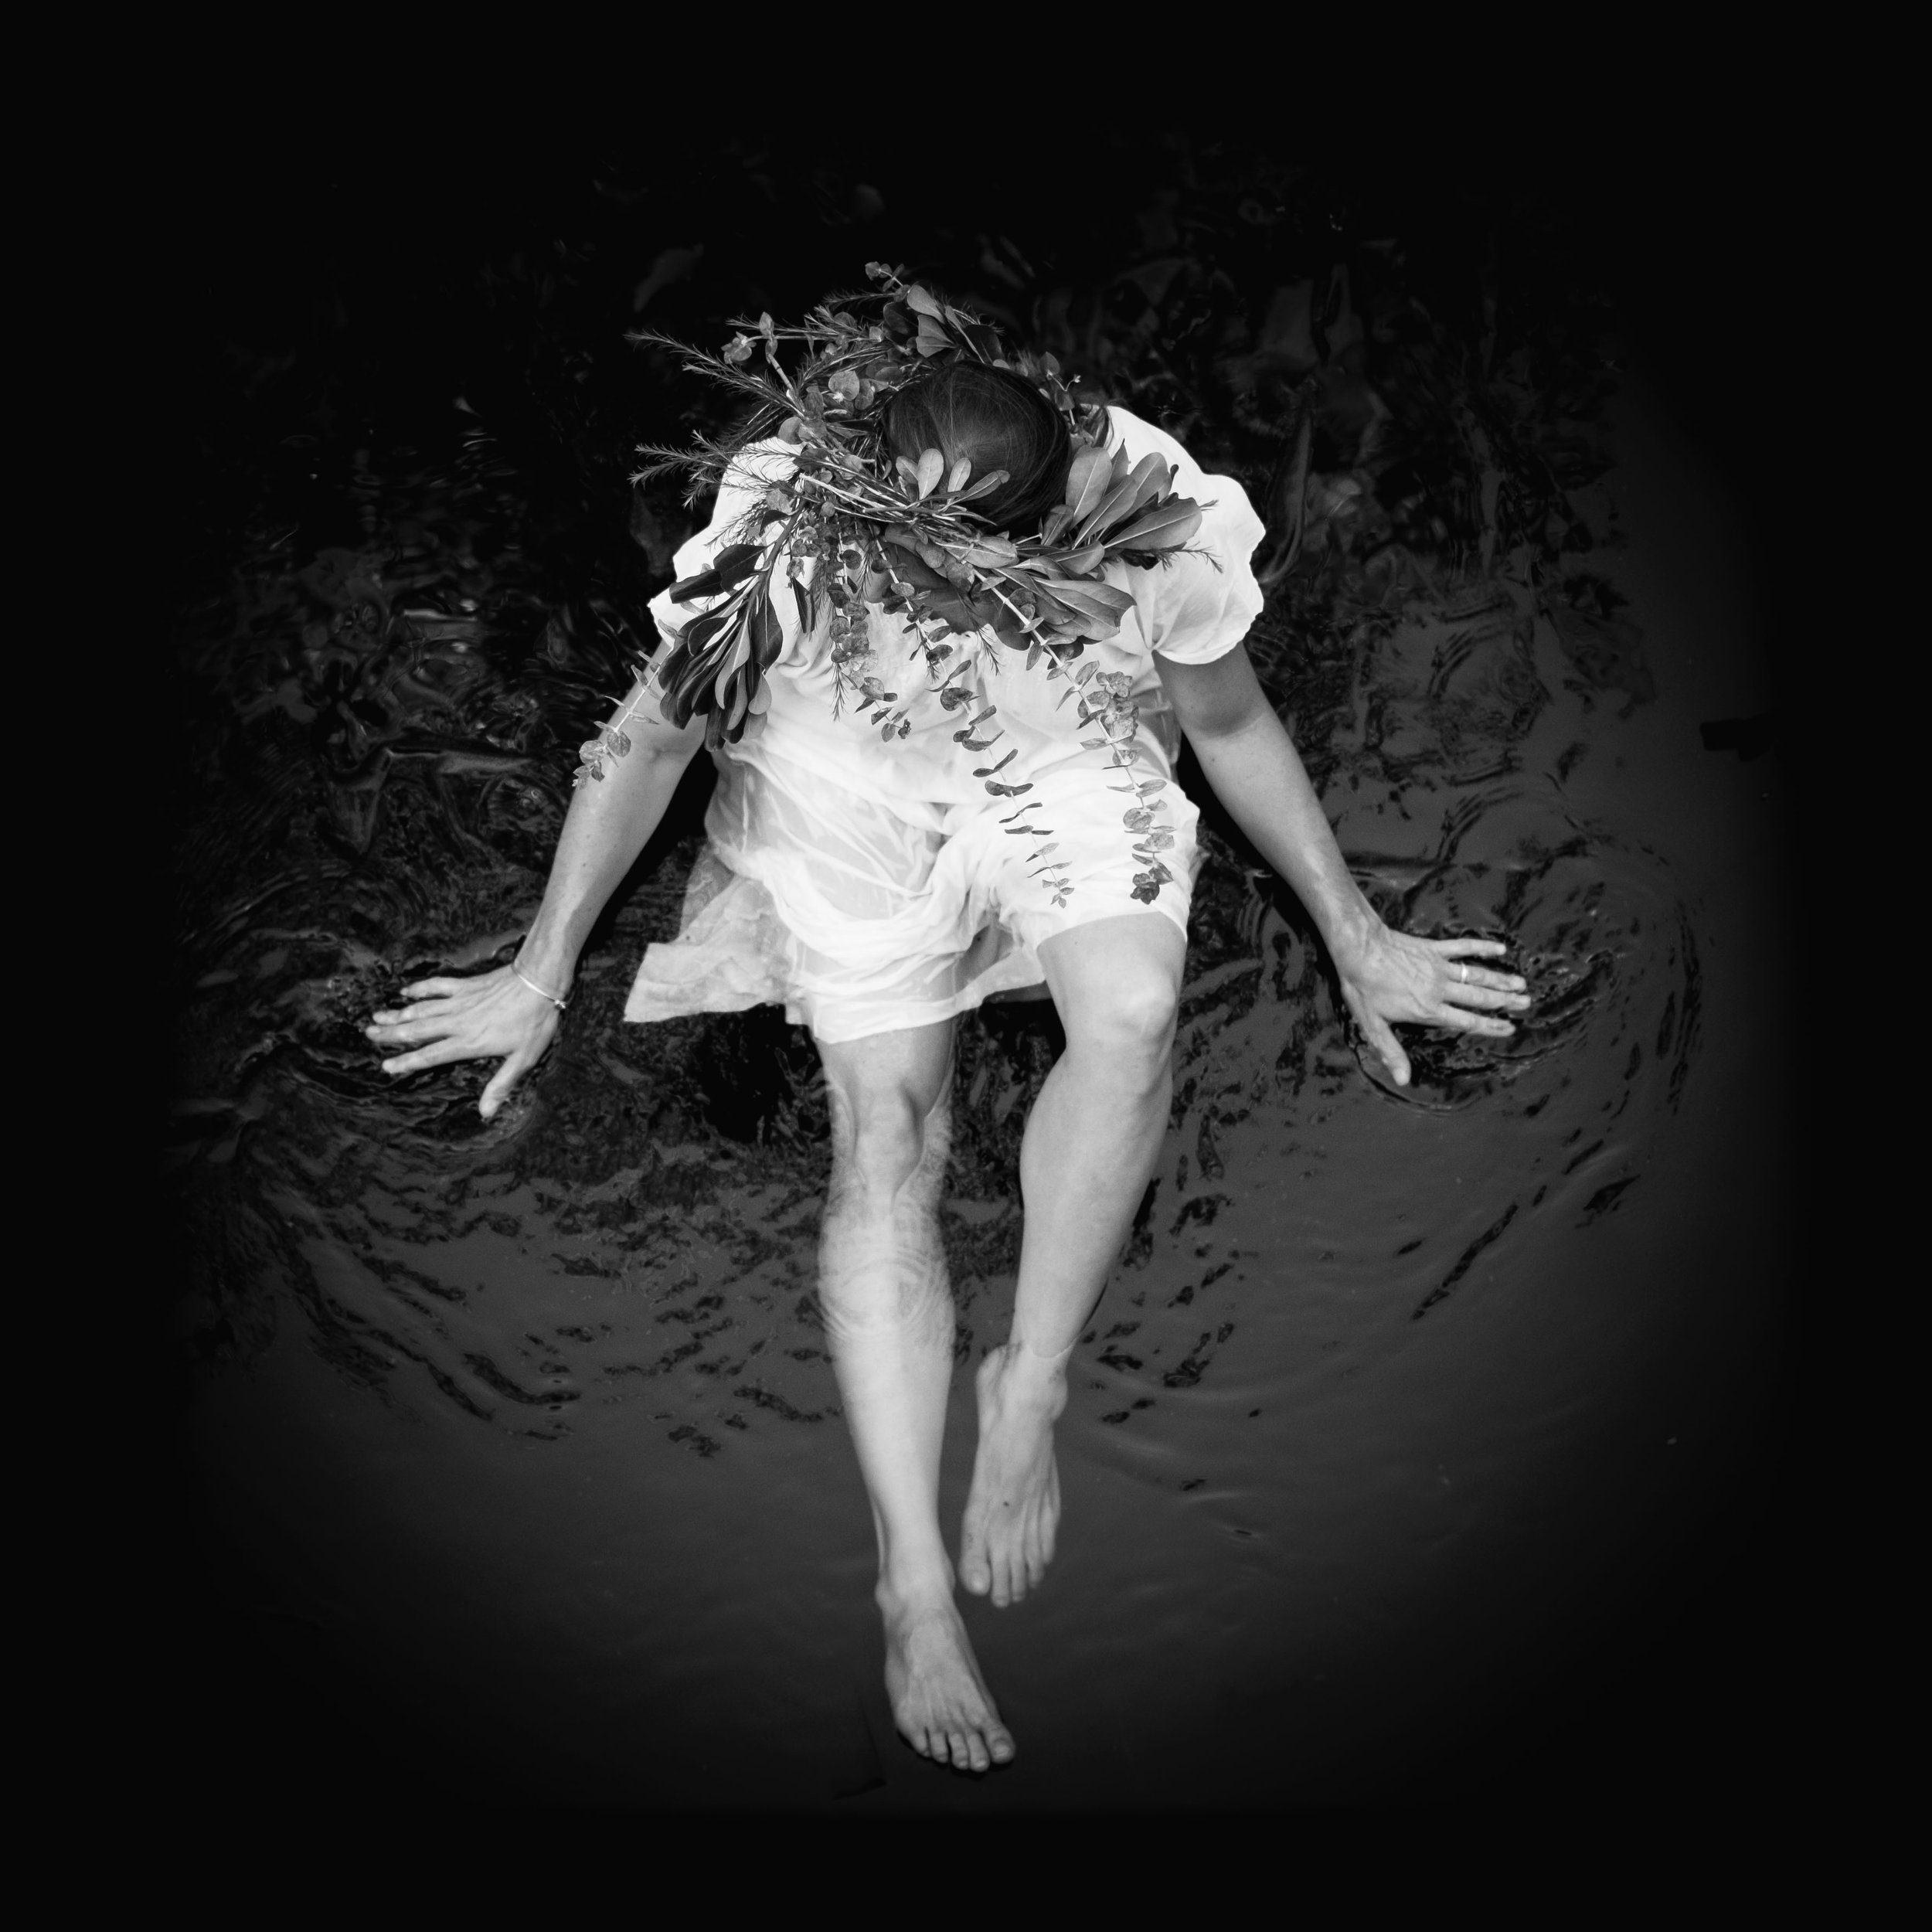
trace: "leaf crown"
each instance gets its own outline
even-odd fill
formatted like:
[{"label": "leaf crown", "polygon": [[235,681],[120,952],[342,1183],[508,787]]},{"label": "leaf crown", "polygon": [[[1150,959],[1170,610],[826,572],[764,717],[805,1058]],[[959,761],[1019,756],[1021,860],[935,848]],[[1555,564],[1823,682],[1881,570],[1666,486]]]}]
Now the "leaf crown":
[{"label": "leaf crown", "polygon": [[[1200,528],[1202,505],[1175,493],[1174,468],[1156,453],[1131,464],[1124,449],[1109,455],[1105,407],[1076,396],[1052,355],[1009,354],[989,325],[883,264],[867,267],[876,288],[820,306],[789,328],[762,314],[714,355],[648,331],[632,335],[683,354],[686,369],[713,376],[751,400],[751,410],[735,436],[696,438],[689,451],[646,445],[634,482],[677,469],[692,475],[692,499],[708,484],[721,484],[750,446],[774,438],[797,451],[791,472],[767,486],[706,570],[672,586],[674,603],[716,600],[685,623],[656,668],[664,716],[680,728],[706,714],[711,740],[735,742],[769,702],[764,681],[783,646],[775,597],[782,577],[808,634],[828,614],[839,704],[852,700],[888,737],[907,736],[910,723],[874,674],[866,611],[872,607],[901,617],[946,699],[951,676],[967,669],[964,657],[947,672],[954,636],[990,630],[1003,646],[1061,664],[1117,631],[1134,600],[1104,579],[1112,558],[1144,567],[1169,560]],[[969,462],[927,448],[916,461],[891,451],[883,422],[891,396],[936,366],[957,359],[1012,371],[1034,385],[1066,418],[1072,451],[1063,496],[1033,533],[1015,539],[975,509],[1010,479],[1004,469],[974,477]]]}]

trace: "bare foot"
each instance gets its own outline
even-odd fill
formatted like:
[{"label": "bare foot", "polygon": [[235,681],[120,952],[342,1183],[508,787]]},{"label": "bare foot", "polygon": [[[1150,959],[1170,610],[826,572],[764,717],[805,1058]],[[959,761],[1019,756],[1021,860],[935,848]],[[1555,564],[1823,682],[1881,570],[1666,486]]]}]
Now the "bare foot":
[{"label": "bare foot", "polygon": [[1060,1509],[1060,1485],[1053,1449],[1053,1428],[1067,1400],[1063,1365],[1027,1355],[1016,1343],[991,1352],[977,1372],[980,1434],[973,1480],[963,1522],[960,1575],[966,1588],[1005,1607],[1039,1586],[1053,1553]]},{"label": "bare foot", "polygon": [[886,1685],[897,1729],[920,1753],[957,1770],[981,1772],[1012,1760],[1017,1747],[998,1714],[981,1676],[968,1636],[948,1589],[908,1600],[895,1597],[882,1584],[877,1596],[885,1624]]}]

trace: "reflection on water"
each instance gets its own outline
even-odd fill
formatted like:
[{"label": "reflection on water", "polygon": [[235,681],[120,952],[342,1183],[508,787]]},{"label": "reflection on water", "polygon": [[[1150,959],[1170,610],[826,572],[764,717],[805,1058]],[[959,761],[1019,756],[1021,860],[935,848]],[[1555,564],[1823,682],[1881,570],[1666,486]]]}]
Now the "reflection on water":
[{"label": "reflection on water", "polygon": [[[638,641],[621,604],[540,560],[522,485],[479,431],[447,461],[359,451],[342,492],[362,537],[306,546],[298,531],[260,527],[189,649],[198,706],[182,876],[181,1095],[169,1162],[196,1274],[181,1326],[215,1399],[291,1349],[320,1359],[348,1404],[328,1424],[347,1444],[407,1419],[422,1458],[468,1471],[458,1488],[387,1464],[385,1511],[432,1510],[431,1494],[522,1497],[528,1519],[475,1532],[507,1603],[520,1539],[560,1522],[565,1568],[615,1532],[604,1515],[570,1515],[548,1485],[622,1468],[655,1488],[609,1583],[543,1611],[546,1652],[581,1661],[586,1686],[536,1726],[581,1745],[624,1699],[657,1725],[702,1682],[713,1724],[760,1737],[760,1660],[810,1648],[800,1604],[742,1582],[743,1536],[824,1549],[823,1617],[866,1615],[863,1561],[849,1546],[855,1488],[812,1291],[828,1116],[810,1042],[771,1010],[634,1028],[620,1013],[641,947],[673,931],[704,796],[698,773],[587,951],[560,1039],[540,1073],[486,1127],[475,1115],[485,1066],[386,1079],[360,1029],[407,978],[507,957],[539,897],[577,745],[626,680]],[[1252,641],[1361,880],[1385,917],[1416,933],[1500,937],[1536,1001],[1510,1040],[1410,1033],[1414,1084],[1397,1092],[1359,1051],[1305,917],[1220,823],[1197,892],[1169,1145],[1083,1349],[1065,1434],[1075,1515],[1032,1636],[1065,1696],[1151,1656],[1216,1721],[1272,1728],[1318,1704],[1351,1577],[1390,1573],[1390,1549],[1529,1549],[1543,1520],[1515,1472],[1559,1464],[1581,1437],[1568,1397],[1468,1451],[1512,1505],[1459,1501],[1403,1422],[1406,1358],[1486,1302],[1526,1332],[1563,1287],[1550,1258],[1625,1215],[1670,1148],[1704,1030],[1699,939],[1666,858],[1576,801],[1580,777],[1658,692],[1624,598],[1600,425],[1520,413],[1550,505],[1481,482],[1466,491],[1468,542],[1421,546],[1428,492],[1343,490],[1383,420],[1330,369],[1358,444],[1310,484],[1297,553]],[[1008,1003],[962,1025],[944,1228],[966,1362],[1002,1330],[1018,1262],[1019,1135],[1060,1043],[1050,1005]],[[808,1711],[814,1799],[885,1781],[862,1722]],[[1058,1737],[1025,1658],[975,1631],[1012,1717]],[[352,1588],[350,1623],[407,1622],[406,1591],[371,1573]],[[462,1702],[524,1638],[474,1636],[451,1697]],[[703,1774],[718,1797],[756,1780],[728,1751]],[[679,1658],[675,1691],[637,1675],[644,1655]],[[668,554],[667,533],[640,498],[640,547]],[[1134,1757],[1111,1729],[1098,1745],[1124,1778]],[[311,1533],[281,1521],[261,1528],[264,1546]]]},{"label": "reflection on water", "polygon": [[[207,646],[207,674],[230,709],[220,750],[234,783],[190,858],[199,906],[187,1025],[198,1090],[182,1101],[179,1147],[209,1264],[193,1323],[211,1354],[259,1348],[282,1305],[298,1305],[329,1359],[358,1381],[543,1438],[563,1434],[582,1401],[649,1400],[672,1440],[710,1457],[739,1432],[815,1423],[836,1412],[811,1293],[827,1116],[810,1043],[770,1012],[636,1029],[618,1017],[639,948],[669,932],[696,845],[686,827],[590,953],[561,1048],[543,1075],[487,1128],[474,1115],[482,1067],[385,1078],[359,1029],[406,976],[481,965],[512,947],[536,899],[565,801],[564,757],[622,672],[624,636],[598,612],[536,611],[451,512],[461,492],[435,478],[398,492],[391,540],[308,560],[260,559],[243,578],[235,630]],[[1609,1213],[1636,1181],[1692,1064],[1699,1022],[1696,946],[1663,862],[1570,811],[1562,777],[1588,750],[1596,671],[1629,679],[1630,626],[1619,658],[1587,665],[1525,590],[1503,580],[1444,595],[1407,595],[1356,628],[1348,679],[1292,713],[1357,872],[1386,918],[1414,932],[1501,937],[1537,1002],[1512,1039],[1418,1035],[1412,1087],[1397,1092],[1355,1050],[1299,909],[1218,841],[1202,887],[1177,1065],[1173,1160],[1151,1189],[1121,1287],[1188,1248],[1209,1265],[1169,1291],[1132,1288],[1134,1348],[1105,1355],[1129,1407],[1202,1380],[1239,1322],[1204,1316],[1243,1274],[1208,1235],[1226,1201],[1269,1186],[1275,1162],[1338,1109],[1391,1107],[1458,1115],[1440,1157],[1484,1172],[1482,1186],[1445,1192],[1412,1169],[1409,1240],[1363,1260],[1369,1307],[1417,1317],[1442,1302],[1526,1215]],[[1018,1138],[1055,1048],[1049,1008],[1000,1009],[964,1029],[947,1242],[961,1301],[961,1357],[998,1324],[1018,1254]]]}]

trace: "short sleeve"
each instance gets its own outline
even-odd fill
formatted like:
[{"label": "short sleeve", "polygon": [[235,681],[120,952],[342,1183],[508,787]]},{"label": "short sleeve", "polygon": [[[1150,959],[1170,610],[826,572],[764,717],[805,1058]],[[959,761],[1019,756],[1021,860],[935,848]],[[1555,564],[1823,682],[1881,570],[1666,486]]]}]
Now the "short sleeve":
[{"label": "short sleeve", "polygon": [[1148,568],[1131,567],[1128,585],[1136,599],[1144,633],[1153,651],[1172,662],[1199,664],[1215,661],[1240,645],[1264,606],[1264,596],[1252,567],[1252,558],[1266,531],[1241,485],[1232,477],[1203,471],[1179,442],[1167,433],[1115,406],[1109,416],[1134,460],[1156,451],[1175,466],[1175,490],[1202,505],[1202,522],[1185,552]]}]

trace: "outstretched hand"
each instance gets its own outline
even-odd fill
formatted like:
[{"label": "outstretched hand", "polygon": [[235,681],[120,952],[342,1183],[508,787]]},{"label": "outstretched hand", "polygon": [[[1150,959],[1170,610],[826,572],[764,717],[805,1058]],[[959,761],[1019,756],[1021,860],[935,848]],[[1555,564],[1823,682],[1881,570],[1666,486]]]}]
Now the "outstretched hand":
[{"label": "outstretched hand", "polygon": [[373,1014],[365,1035],[379,1047],[409,1049],[381,1063],[385,1073],[401,1074],[465,1060],[502,1056],[502,1062],[480,1098],[479,1112],[485,1120],[492,1117],[526,1073],[536,1064],[559,1029],[559,1009],[506,968],[473,978],[433,978],[403,988],[407,1006]]},{"label": "outstretched hand", "polygon": [[1392,1021],[1411,1022],[1491,1036],[1509,1037],[1515,1028],[1502,1013],[1526,1010],[1531,1003],[1524,978],[1470,962],[1507,952],[1502,942],[1477,939],[1426,940],[1380,926],[1352,958],[1336,961],[1343,995],[1370,1047],[1385,1063],[1397,1086],[1406,1086],[1412,1076],[1410,1061],[1393,1031]]}]

